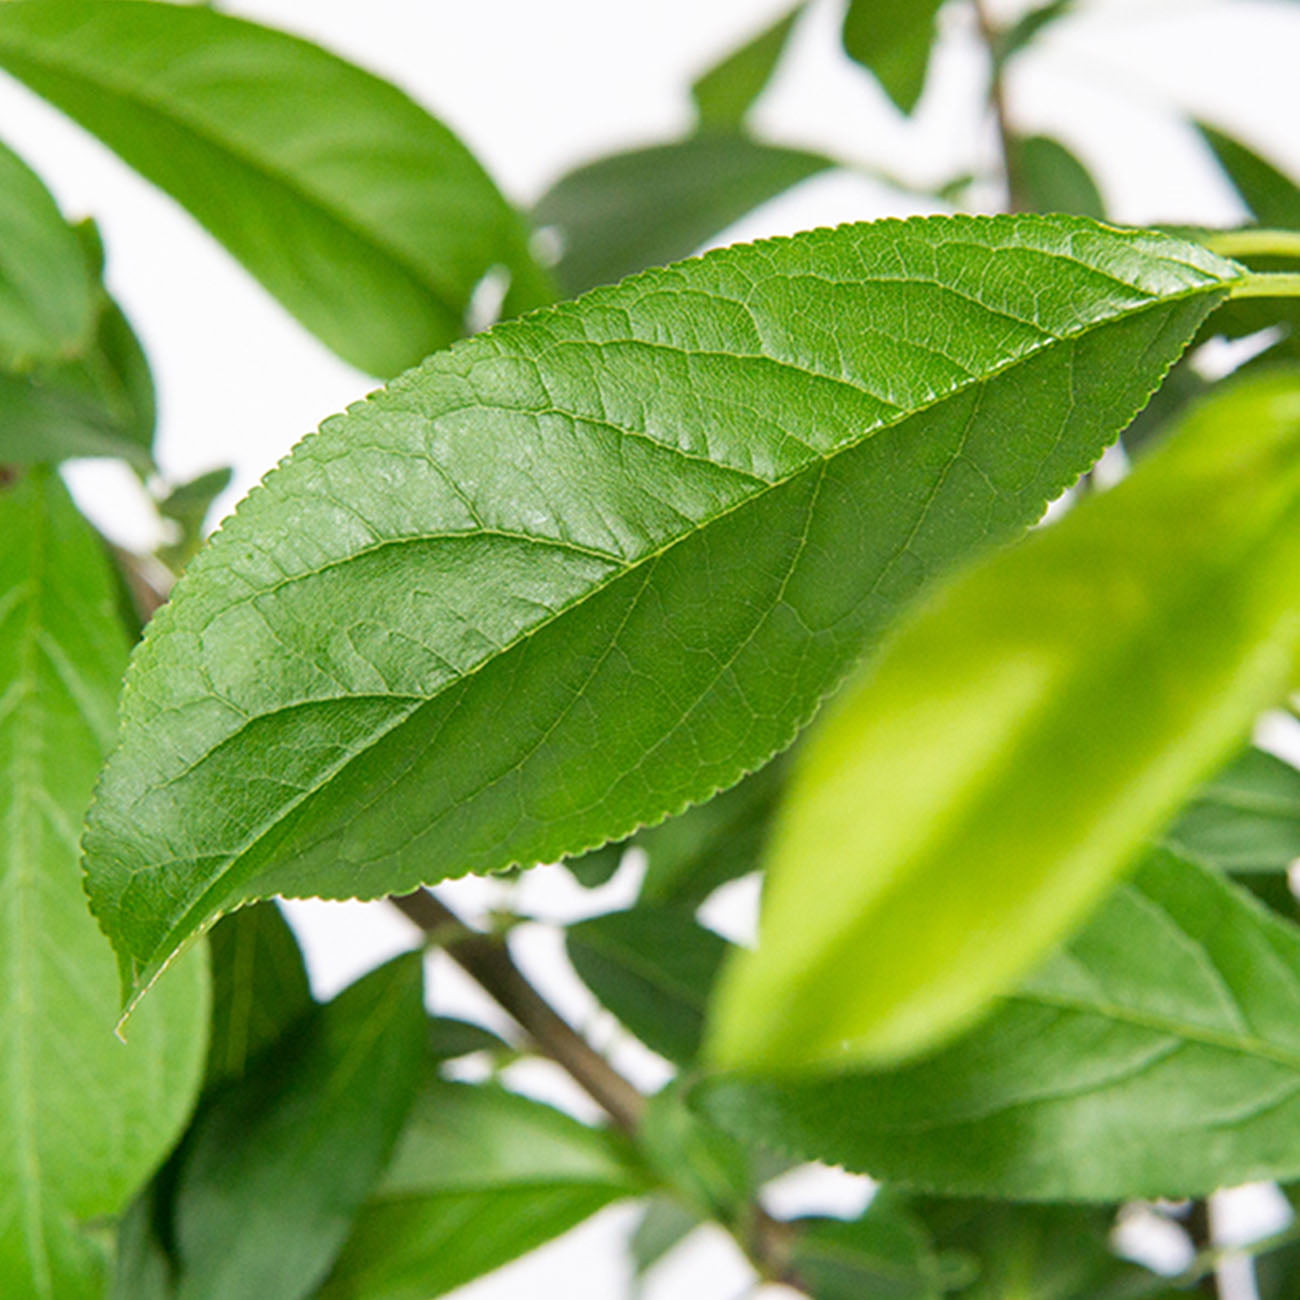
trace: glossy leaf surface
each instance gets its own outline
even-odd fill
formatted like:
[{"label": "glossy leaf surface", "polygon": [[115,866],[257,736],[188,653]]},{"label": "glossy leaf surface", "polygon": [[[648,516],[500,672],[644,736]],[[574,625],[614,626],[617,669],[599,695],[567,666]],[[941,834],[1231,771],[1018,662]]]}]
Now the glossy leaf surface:
[{"label": "glossy leaf surface", "polygon": [[177,947],[235,904],[270,895],[380,896],[460,873],[557,860],[620,837],[731,784],[789,742],[823,696],[925,582],[968,553],[1029,524],[1123,426],[1239,271],[1190,245],[1072,219],[931,218],[846,227],[721,251],[487,332],[426,363],[298,445],[192,563],[134,659],[124,699],[123,744],[108,769],[86,839],[92,905],[121,953],[126,984],[138,992]]},{"label": "glossy leaf surface", "polygon": [[573,295],[688,256],[756,207],[837,164],[822,155],[760,143],[741,134],[718,131],[676,142],[605,157],[564,176],[539,202],[533,214],[538,227],[552,227],[560,240],[561,256],[554,272],[565,291]]},{"label": "glossy leaf surface", "polygon": [[176,1177],[173,1212],[179,1273],[178,1300],[293,1300],[313,1294],[346,1239],[358,1209],[381,1176],[423,1079],[426,1045],[420,956],[409,953],[369,974],[290,1030],[242,1081],[214,1094],[197,1118]]},{"label": "glossy leaf surface", "polygon": [[78,832],[94,780],[113,735],[117,692],[127,656],[127,640],[116,615],[114,587],[99,544],[52,473],[35,471],[0,492],[0,821],[6,830],[0,838],[0,1294],[48,1300],[88,1300],[101,1294],[102,1259],[77,1222],[117,1214],[180,1133],[199,1086],[206,1040],[208,976],[200,951],[181,963],[123,1043],[112,1034],[116,1014],[111,951],[87,910],[78,863]]},{"label": "glossy leaf surface", "polygon": [[746,42],[698,79],[691,87],[702,130],[737,129],[772,77],[785,50],[792,30],[804,7],[801,2],[759,34]]},{"label": "glossy leaf surface", "polygon": [[1094,1200],[1193,1195],[1258,1179],[1295,1177],[1300,1162],[1300,930],[1275,916],[1243,891],[1205,869],[1158,851],[1107,903],[1089,925],[980,1025],[937,1055],[893,1071],[793,1083],[723,1080],[703,1090],[705,1112],[740,1136],[804,1158],[819,1158],[885,1179],[948,1193],[1021,1199]]},{"label": "glossy leaf surface", "polygon": [[302,40],[196,5],[157,4],[140,0],[15,0],[0,9],[0,65],[102,139],[132,166],[179,201],[303,323],[345,359],[371,373],[390,376],[459,336],[474,287],[492,266],[502,263],[513,275],[512,304],[521,309],[546,300],[549,291],[528,250],[525,227],[455,135],[396,88]]},{"label": "glossy leaf surface", "polygon": [[644,1183],[612,1136],[586,1127],[550,1107],[492,1086],[436,1083],[422,1093],[383,1182],[363,1211],[331,1277],[320,1293],[321,1300],[432,1300],[558,1236],[610,1202],[643,1190]]},{"label": "glossy leaf surface", "polygon": [[835,1068],[893,1061],[929,1047],[969,1021],[1070,931],[1200,783],[1240,747],[1258,713],[1286,698],[1300,644],[1300,371],[1234,386],[1205,404],[1119,487],[1079,504],[1060,523],[974,566],[923,606],[842,700],[802,754],[771,843],[759,948],[736,958],[720,981],[712,1048],[719,1065],[762,1069]]},{"label": "glossy leaf surface", "polygon": [[843,45],[850,57],[871,71],[896,105],[905,113],[910,113],[917,105],[923,91],[935,36],[935,21],[944,0],[850,0],[843,27]]}]

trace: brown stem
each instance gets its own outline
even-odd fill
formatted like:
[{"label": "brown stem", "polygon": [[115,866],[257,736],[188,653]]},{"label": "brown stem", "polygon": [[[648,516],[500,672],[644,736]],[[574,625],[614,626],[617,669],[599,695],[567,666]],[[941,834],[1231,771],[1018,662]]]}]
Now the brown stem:
[{"label": "brown stem", "polygon": [[1032,209],[1025,191],[1017,137],[1008,108],[1003,71],[998,57],[999,31],[989,12],[987,0],[973,0],[979,32],[988,52],[990,63],[990,79],[988,95],[1001,152],[1008,199],[1008,209],[1013,212],[1022,212]]},{"label": "brown stem", "polygon": [[0,488],[4,488],[9,486],[16,482],[18,477],[18,471],[17,467],[0,463]]},{"label": "brown stem", "polygon": [[170,584],[166,571],[147,557],[142,557],[121,547],[111,546],[112,553],[121,572],[142,625],[147,624],[160,607],[167,602]]},{"label": "brown stem", "polygon": [[422,890],[390,900],[403,914],[443,947],[447,954],[499,1003],[529,1036],[541,1052],[563,1067],[609,1115],[614,1124],[629,1134],[636,1132],[645,1104],[642,1094],[547,1004],[516,965],[503,940],[470,930],[429,891]]},{"label": "brown stem", "polygon": [[[1210,1206],[1208,1199],[1196,1199],[1190,1205],[1186,1220],[1186,1229],[1198,1257],[1212,1260],[1214,1248],[1213,1231]],[[1212,1264],[1196,1281],[1196,1290],[1204,1294],[1217,1297],[1219,1293],[1217,1271]]]}]

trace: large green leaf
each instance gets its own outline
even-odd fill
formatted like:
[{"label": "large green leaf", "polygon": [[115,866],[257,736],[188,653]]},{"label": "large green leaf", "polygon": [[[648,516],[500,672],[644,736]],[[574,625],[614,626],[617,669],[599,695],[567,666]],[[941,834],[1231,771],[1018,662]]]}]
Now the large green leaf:
[{"label": "large green leaf", "polygon": [[936,37],[936,18],[944,0],[850,0],[843,25],[843,45],[850,57],[871,71],[889,96],[904,113],[911,113],[918,103],[925,85],[932,47]]},{"label": "large green leaf", "polygon": [[1300,929],[1274,915],[1244,891],[1201,867],[1162,851],[1151,854],[1133,881],[1122,886],[1088,926],[977,1028],[936,1055],[898,1070],[803,1082],[719,1080],[697,1098],[716,1121],[745,1138],[899,1182],[950,1193],[1023,1199],[1095,1200],[1203,1194],[1217,1187],[1300,1173]]},{"label": "large green leaf", "polygon": [[758,142],[741,134],[719,130],[688,139],[602,158],[563,177],[538,203],[533,218],[540,227],[552,228],[559,237],[562,252],[554,273],[567,293],[575,294],[687,256],[749,212],[807,178],[838,165],[825,156]]},{"label": "large green leaf", "polygon": [[587,1127],[551,1108],[490,1085],[434,1083],[422,1093],[384,1180],[357,1220],[355,1229],[320,1295],[320,1300],[432,1300],[558,1236],[610,1202],[643,1191],[645,1183],[613,1136]]},{"label": "large green leaf", "polygon": [[77,238],[41,181],[14,153],[0,143],[0,370],[22,371],[39,362],[56,361],[80,353],[89,341],[95,314],[95,287]]},{"label": "large green leaf", "polygon": [[1300,857],[1300,771],[1272,755],[1253,748],[1244,753],[1202,788],[1162,836],[1179,853],[1229,872],[1283,872]]},{"label": "large green leaf", "polygon": [[396,88],[302,40],[196,5],[159,4],[144,0],[15,0],[0,7],[0,65],[98,136],[141,173],[179,201],[307,326],[345,359],[374,374],[391,375],[459,336],[474,287],[498,263],[512,273],[512,305],[530,307],[549,296],[544,278],[529,253],[525,227],[472,156],[450,131]]},{"label": "large green leaf", "polygon": [[950,217],[851,226],[721,251],[495,329],[430,360],[307,439],[244,503],[191,565],[133,661],[123,706],[123,743],[107,771],[86,837],[92,905],[120,951],[127,987],[139,991],[178,946],[236,904],[270,895],[378,896],[461,873],[560,859],[622,836],[729,785],[787,743],[824,695],[924,582],[970,551],[1026,526],[1124,425],[1239,270],[1188,244],[1071,219]]},{"label": "large green leaf", "polygon": [[1242,744],[1257,713],[1286,697],[1300,643],[1300,370],[1243,383],[1205,404],[1118,488],[1079,504],[1061,523],[975,566],[927,603],[848,694],[802,754],[771,843],[759,948],[734,960],[720,980],[713,1024],[712,1059],[732,1067],[790,1069],[892,1061],[926,1048],[969,1021],[1072,929],[1195,788]]},{"label": "large green leaf", "polygon": [[0,826],[0,1137],[0,1294],[50,1300],[78,1300],[101,1295],[99,1254],[77,1230],[77,1221],[116,1214],[173,1142],[187,1118],[201,1078],[207,1024],[207,971],[199,952],[179,966],[155,1005],[146,1008],[124,1044],[114,1037],[113,955],[86,908],[78,862],[78,830],[113,731],[116,696],[127,655],[126,637],[116,617],[114,587],[98,542],[52,474],[35,470],[0,492]]},{"label": "large green leaf", "polygon": [[643,904],[625,911],[604,914],[568,928],[565,945],[579,975],[606,1008],[649,1047],[679,1064],[693,1060],[699,1050],[708,995],[728,946],[720,936],[698,924],[686,909]]},{"label": "large green leaf", "polygon": [[701,129],[738,128],[771,79],[786,48],[790,34],[804,7],[803,1],[757,35],[738,48],[696,80],[692,87],[692,97],[697,108]]},{"label": "large green leaf", "polygon": [[294,1026],[242,1081],[214,1094],[196,1119],[175,1178],[173,1217],[180,1300],[293,1300],[313,1294],[347,1237],[357,1210],[379,1180],[416,1096],[424,1072],[426,1039],[420,955],[407,954],[374,971]]}]

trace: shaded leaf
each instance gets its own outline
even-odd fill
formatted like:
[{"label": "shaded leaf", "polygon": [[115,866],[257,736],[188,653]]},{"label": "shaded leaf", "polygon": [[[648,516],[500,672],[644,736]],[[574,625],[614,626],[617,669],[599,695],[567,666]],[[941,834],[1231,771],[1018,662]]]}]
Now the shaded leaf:
[{"label": "shaded leaf", "polygon": [[566,293],[577,294],[646,269],[686,257],[752,210],[812,176],[836,166],[832,160],[813,153],[760,143],[742,135],[718,131],[680,141],[601,158],[566,175],[538,202],[533,215],[538,227],[555,229],[562,251],[554,272]]},{"label": "shaded leaf", "polygon": [[969,569],[924,606],[845,696],[802,754],[771,841],[759,949],[738,955],[721,977],[713,1020],[712,1059],[726,1066],[784,1070],[894,1061],[931,1046],[970,1021],[1081,921],[1149,838],[1159,832],[1197,785],[1243,743],[1257,714],[1286,697],[1300,644],[1300,370],[1234,386],[1201,406],[1169,441],[1114,490],[1085,500],[1055,525]]},{"label": "shaded leaf", "polygon": [[47,1300],[79,1300],[102,1296],[103,1258],[77,1222],[117,1215],[180,1133],[199,1087],[206,1040],[208,985],[202,952],[181,962],[124,1044],[114,1037],[113,955],[86,908],[78,862],[78,832],[97,772],[112,741],[117,693],[127,657],[127,640],[116,614],[113,582],[96,536],[78,514],[56,476],[36,469],[0,491],[0,820],[0,968],[5,972],[0,1003],[0,1294]]},{"label": "shaded leaf", "polygon": [[996,64],[1000,67],[1036,40],[1043,31],[1060,19],[1067,16],[1075,7],[1078,0],[1049,0],[1030,9],[999,35],[993,52]]},{"label": "shaded leaf", "polygon": [[560,1235],[612,1201],[642,1191],[645,1183],[614,1136],[585,1126],[550,1107],[490,1085],[428,1084],[419,1098],[384,1181],[358,1218],[354,1231],[320,1295],[320,1300],[432,1300]]},{"label": "shaded leaf", "polygon": [[954,1194],[1022,1199],[1112,1201],[1129,1197],[1183,1197],[1255,1180],[1293,1177],[1300,1167],[1300,931],[1210,871],[1161,851],[1150,854],[1132,882],[1121,886],[1090,924],[975,1030],[924,1061],[888,1072],[787,1083],[721,1079],[695,1098],[715,1121],[749,1141],[767,1142],[800,1157],[823,1159],[888,1180]]},{"label": "shaded leaf", "polygon": [[1039,135],[1018,141],[1015,146],[1018,183],[1032,210],[1040,212],[1059,212],[1104,219],[1106,215],[1105,202],[1092,175],[1071,151],[1054,139]]},{"label": "shaded leaf", "polygon": [[204,473],[173,488],[158,505],[159,513],[175,525],[178,533],[176,540],[158,551],[161,559],[176,572],[182,571],[204,540],[206,522],[216,498],[229,487],[233,474],[231,467],[221,467]]},{"label": "shaded leaf", "polygon": [[790,34],[804,7],[802,1],[770,26],[738,48],[696,80],[691,89],[701,127],[709,130],[738,128],[754,103],[764,91],[785,51]]},{"label": "shaded leaf", "polygon": [[495,1033],[473,1022],[445,1016],[429,1016],[427,1033],[429,1050],[432,1059],[440,1062],[453,1060],[466,1055],[483,1051],[497,1052],[510,1050],[509,1045]]},{"label": "shaded leaf", "polygon": [[644,904],[629,910],[605,914],[567,928],[565,944],[576,971],[603,1005],[648,1046],[670,1060],[683,1064],[694,1059],[699,1049],[708,994],[728,946],[720,936],[698,924],[688,910]]},{"label": "shaded leaf", "polygon": [[616,839],[729,785],[778,751],[916,590],[963,555],[1026,526],[1114,438],[1239,270],[1190,245],[1065,218],[947,218],[853,226],[724,250],[491,331],[431,360],[298,445],[193,561],[132,662],[123,715],[123,742],[107,771],[85,841],[93,907],[119,948],[126,985],[139,992],[170,954],[221,912],[259,896],[382,896],[455,874],[559,859]]},{"label": "shaded leaf", "polygon": [[128,163],[182,204],[304,324],[344,358],[371,374],[392,375],[459,336],[474,287],[490,268],[501,263],[513,274],[512,306],[531,307],[549,297],[544,277],[530,257],[525,227],[472,156],[450,131],[395,87],[300,39],[199,6],[128,0],[14,0],[0,9],[0,65],[103,140]]},{"label": "shaded leaf", "polygon": [[674,1251],[704,1220],[695,1212],[666,1197],[655,1197],[650,1199],[630,1238],[629,1249],[632,1258],[634,1278],[634,1296],[640,1295],[646,1275],[662,1260]]},{"label": "shaded leaf", "polygon": [[381,1176],[418,1090],[426,1059],[420,954],[406,954],[377,969],[296,1024],[245,1079],[214,1095],[194,1123],[176,1179],[173,1214],[176,1252],[180,1269],[179,1300],[293,1300],[313,1294],[347,1237],[358,1209]]},{"label": "shaded leaf", "polygon": [[900,110],[911,114],[919,101],[924,88],[932,49],[936,36],[936,18],[944,0],[850,0],[844,22],[842,37],[844,47],[849,56],[870,71]]}]

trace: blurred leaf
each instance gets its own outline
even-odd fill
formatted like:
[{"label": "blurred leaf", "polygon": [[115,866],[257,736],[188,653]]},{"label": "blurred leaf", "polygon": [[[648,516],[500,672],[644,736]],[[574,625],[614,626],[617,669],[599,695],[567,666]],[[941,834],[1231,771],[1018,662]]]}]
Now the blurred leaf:
[{"label": "blurred leaf", "polygon": [[1249,749],[1200,790],[1162,837],[1175,851],[1226,872],[1284,872],[1300,856],[1300,773],[1290,764],[1258,749]]},{"label": "blurred leaf", "polygon": [[1300,639],[1300,370],[1230,387],[1201,406],[1169,441],[1114,490],[1085,500],[1055,525],[971,568],[929,601],[893,639],[804,749],[770,847],[760,944],[724,969],[714,1010],[712,1055],[721,1066],[784,1071],[894,1061],[933,1045],[970,1021],[1074,928],[1192,791],[1243,742],[1258,712],[1283,699],[1294,677]]},{"label": "blurred leaf", "polygon": [[426,1037],[420,954],[412,952],[387,963],[296,1024],[243,1080],[214,1095],[195,1120],[176,1179],[174,1215],[176,1251],[180,1266],[179,1300],[292,1300],[314,1294],[348,1235],[357,1211],[381,1175],[419,1087],[425,1062]]},{"label": "blurred leaf", "polygon": [[1028,47],[1048,27],[1071,12],[1076,6],[1077,0],[1049,0],[1049,2],[1030,9],[1000,35],[994,51],[995,62],[1000,67],[1022,50]]},{"label": "blurred leaf", "polygon": [[1062,212],[1104,220],[1106,216],[1105,202],[1090,172],[1067,148],[1054,139],[1039,135],[1016,141],[1018,183],[1032,210],[1040,212]]},{"label": "blurred leaf", "polygon": [[566,293],[577,294],[646,269],[686,257],[754,209],[810,177],[838,165],[824,156],[758,142],[742,135],[718,131],[668,144],[607,156],[563,176],[537,204],[533,217],[539,228],[553,227],[561,240],[561,256],[554,272]]},{"label": "blurred leaf", "polygon": [[786,48],[790,34],[804,7],[802,1],[763,31],[737,49],[695,81],[691,93],[697,109],[701,128],[710,130],[738,128],[752,106],[767,86]]},{"label": "blurred leaf", "polygon": [[0,840],[0,958],[5,994],[0,1006],[0,1294],[37,1300],[100,1300],[104,1260],[96,1244],[80,1232],[77,1223],[119,1213],[182,1129],[200,1084],[208,1013],[208,974],[202,950],[181,961],[124,1044],[112,1034],[116,1014],[112,952],[85,906],[77,836],[96,776],[113,738],[117,694],[129,647],[116,613],[113,580],[94,532],[80,517],[55,474],[34,469],[0,491],[0,823],[6,828]]},{"label": "blurred leaf", "polygon": [[646,1208],[631,1237],[629,1248],[633,1264],[634,1284],[633,1295],[640,1295],[646,1275],[704,1222],[699,1214],[666,1197],[653,1197],[647,1203]]},{"label": "blurred leaf", "polygon": [[473,1022],[445,1016],[430,1016],[428,1022],[428,1040],[430,1055],[433,1060],[441,1062],[484,1051],[490,1052],[509,1051],[509,1045],[495,1033]]},{"label": "blurred leaf", "polygon": [[643,904],[629,910],[605,914],[567,928],[565,944],[576,971],[601,1003],[645,1044],[669,1060],[682,1064],[692,1061],[699,1051],[708,994],[729,945],[720,936],[698,924],[688,910]]},{"label": "blurred leaf", "polygon": [[173,543],[159,549],[160,558],[177,573],[181,572],[203,542],[207,518],[217,497],[229,487],[233,474],[231,467],[222,467],[204,473],[175,487],[158,505],[159,513],[178,527],[180,537]]},{"label": "blurred leaf", "polygon": [[490,1085],[434,1083],[422,1091],[384,1181],[364,1209],[332,1274],[319,1294],[321,1300],[432,1300],[562,1234],[610,1202],[644,1190],[643,1180],[614,1136],[585,1126],[550,1107]]},{"label": "blurred leaf", "polygon": [[512,273],[511,300],[516,310],[548,299],[546,280],[530,256],[526,229],[463,143],[400,90],[303,40],[198,6],[127,0],[15,0],[0,7],[0,65],[118,151],[124,160],[182,204],[308,328],[352,364],[377,375],[392,375],[460,336],[471,295],[486,271],[501,263]]},{"label": "blurred leaf", "polygon": [[797,1157],[821,1159],[892,1181],[951,1194],[1037,1200],[1097,1201],[1202,1195],[1217,1187],[1300,1174],[1300,928],[1277,917],[1243,891],[1205,868],[1155,850],[1086,927],[977,1028],[939,1053],[897,1070],[788,1083],[724,1078],[704,1087],[696,1099],[711,1118],[746,1141],[767,1143]]},{"label": "blurred leaf", "polygon": [[931,53],[936,37],[936,18],[944,0],[850,0],[844,22],[842,37],[844,48],[851,58],[871,71],[885,91],[902,112],[911,113],[917,105],[924,89]]},{"label": "blurred leaf", "polygon": [[275,903],[268,901],[243,908],[224,918],[209,932],[213,983],[213,1011],[207,1070],[207,1085],[244,1078],[252,1061],[314,1005],[302,954],[294,936]]},{"label": "blurred leaf", "polygon": [[1020,531],[1114,439],[1240,269],[1189,244],[1064,217],[927,218],[839,228],[720,251],[494,330],[430,361],[300,443],[201,551],[149,627],[127,677],[121,740],[86,829],[88,887],[133,997],[207,919],[263,895],[379,896],[459,874],[558,860],[628,834],[734,783],[788,744],[825,695],[923,585],[973,551]]},{"label": "blurred leaf", "polygon": [[1199,132],[1258,225],[1288,229],[1300,229],[1300,189],[1291,178],[1244,144],[1205,124],[1198,124]]}]

